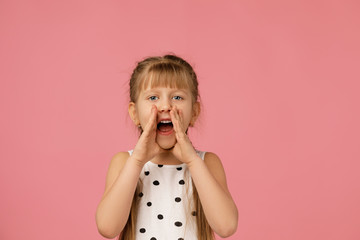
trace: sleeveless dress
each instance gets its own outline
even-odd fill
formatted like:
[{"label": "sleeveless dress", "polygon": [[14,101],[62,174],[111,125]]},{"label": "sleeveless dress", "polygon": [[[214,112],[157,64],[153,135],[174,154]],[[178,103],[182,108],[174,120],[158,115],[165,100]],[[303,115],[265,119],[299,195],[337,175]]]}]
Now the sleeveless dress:
[{"label": "sleeveless dress", "polygon": [[[189,170],[186,164],[174,165],[159,165],[149,161],[144,166],[140,175],[140,181],[142,184],[142,189],[139,195],[139,206],[136,227],[136,240],[197,240],[196,215],[192,194],[193,194],[192,182]],[[205,152],[196,150],[199,157],[204,160]],[[129,152],[130,156],[134,150],[130,150]]]}]

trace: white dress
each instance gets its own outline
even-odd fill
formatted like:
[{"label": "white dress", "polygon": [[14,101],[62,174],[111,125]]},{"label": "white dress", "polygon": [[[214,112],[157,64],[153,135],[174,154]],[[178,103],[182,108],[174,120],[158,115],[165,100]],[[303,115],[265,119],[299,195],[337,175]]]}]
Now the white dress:
[{"label": "white dress", "polygon": [[[136,240],[197,240],[196,220],[195,218],[196,214],[192,197],[193,191],[190,173],[186,164],[174,165],[161,165],[155,164],[149,161],[144,166],[140,175],[140,180],[142,183],[142,190],[138,197],[140,198],[136,228]],[[200,151],[196,151],[199,156],[204,160],[205,152]],[[133,150],[129,150],[130,156]]]}]

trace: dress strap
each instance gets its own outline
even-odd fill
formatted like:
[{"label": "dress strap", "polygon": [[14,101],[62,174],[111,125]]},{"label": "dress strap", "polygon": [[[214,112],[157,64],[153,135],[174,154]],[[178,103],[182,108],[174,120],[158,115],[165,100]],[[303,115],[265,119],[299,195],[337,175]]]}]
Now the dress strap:
[{"label": "dress strap", "polygon": [[201,159],[204,160],[205,155],[206,151],[200,151],[195,149],[195,150]]}]

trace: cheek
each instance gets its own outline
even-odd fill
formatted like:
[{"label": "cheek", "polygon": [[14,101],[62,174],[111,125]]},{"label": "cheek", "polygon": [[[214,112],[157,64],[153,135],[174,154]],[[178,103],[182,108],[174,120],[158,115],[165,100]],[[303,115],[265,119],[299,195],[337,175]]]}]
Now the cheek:
[{"label": "cheek", "polygon": [[190,110],[183,110],[182,108],[182,116],[183,120],[182,118],[184,124],[187,125],[190,123],[192,115],[192,111]]},{"label": "cheek", "polygon": [[146,124],[148,121],[150,117],[151,112],[151,108],[148,108],[141,106],[140,105],[137,111],[139,120],[141,124]]},{"label": "cheek", "polygon": [[144,112],[142,117],[144,121],[148,122],[148,121],[150,118],[151,111],[148,111]]}]

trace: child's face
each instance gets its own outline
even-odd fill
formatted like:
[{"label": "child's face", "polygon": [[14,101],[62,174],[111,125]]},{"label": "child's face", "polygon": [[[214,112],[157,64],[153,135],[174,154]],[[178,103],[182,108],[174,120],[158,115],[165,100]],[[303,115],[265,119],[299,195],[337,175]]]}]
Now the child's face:
[{"label": "child's face", "polygon": [[141,125],[142,129],[144,129],[150,117],[151,110],[151,106],[155,105],[158,111],[157,118],[158,126],[156,136],[156,141],[162,149],[171,149],[176,143],[175,133],[171,124],[161,124],[160,121],[171,121],[170,111],[174,106],[182,112],[182,126],[185,132],[188,129],[189,125],[193,125],[199,114],[199,102],[193,103],[191,93],[188,89],[183,89],[164,87],[147,88],[140,92],[136,103],[131,102],[129,106],[129,113],[131,117],[136,125]]}]

